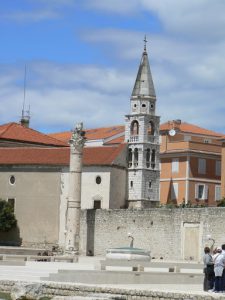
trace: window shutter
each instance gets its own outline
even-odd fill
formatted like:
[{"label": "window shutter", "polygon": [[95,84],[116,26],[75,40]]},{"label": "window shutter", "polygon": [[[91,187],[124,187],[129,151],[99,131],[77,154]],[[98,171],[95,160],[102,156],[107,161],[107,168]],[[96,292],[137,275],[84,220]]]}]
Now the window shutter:
[{"label": "window shutter", "polygon": [[221,200],[221,186],[220,185],[216,185],[215,188],[215,201]]},{"label": "window shutter", "polygon": [[205,174],[206,172],[206,160],[204,159],[199,158],[198,161],[198,173],[201,174]]},{"label": "window shutter", "polygon": [[204,193],[203,200],[209,199],[208,198],[208,185],[204,185]]},{"label": "window shutter", "polygon": [[173,160],[172,158],[172,173],[179,172],[179,159],[178,158],[174,158]]},{"label": "window shutter", "polygon": [[198,199],[198,189],[199,185],[197,184],[195,184],[195,199]]}]

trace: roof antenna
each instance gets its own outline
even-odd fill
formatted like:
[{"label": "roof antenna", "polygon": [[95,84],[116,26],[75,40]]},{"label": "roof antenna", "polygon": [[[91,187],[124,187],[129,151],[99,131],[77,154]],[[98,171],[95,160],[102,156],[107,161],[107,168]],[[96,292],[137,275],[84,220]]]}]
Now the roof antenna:
[{"label": "roof antenna", "polygon": [[30,104],[28,110],[25,110],[25,106],[26,94],[26,75],[27,71],[26,69],[26,65],[25,63],[24,78],[24,95],[22,111],[22,116],[20,121],[21,125],[25,127],[29,127],[30,117]]}]

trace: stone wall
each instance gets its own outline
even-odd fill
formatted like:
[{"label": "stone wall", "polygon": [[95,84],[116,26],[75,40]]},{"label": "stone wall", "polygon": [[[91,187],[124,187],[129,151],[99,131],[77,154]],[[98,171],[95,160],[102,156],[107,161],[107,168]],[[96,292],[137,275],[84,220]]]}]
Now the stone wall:
[{"label": "stone wall", "polygon": [[[200,300],[225,299],[223,295],[209,294],[205,292],[200,293],[186,292],[168,292],[140,290],[133,290],[118,288],[82,285],[77,284],[47,283],[28,283],[22,282],[4,281],[0,281],[0,291],[10,293],[13,299],[33,299],[35,300],[45,296],[51,298],[59,300],[68,299],[86,299],[81,297],[88,297],[87,300],[94,299],[102,299],[106,300],[107,299],[111,300],[115,299],[126,300],[177,300]],[[72,295],[75,298],[71,298]]]},{"label": "stone wall", "polygon": [[179,208],[175,209],[155,208],[156,209],[134,210],[83,210],[81,220],[81,253],[84,254],[90,249],[95,255],[105,255],[106,249],[109,248],[128,246],[130,241],[127,236],[128,231],[134,236],[134,247],[151,250],[151,255],[156,258],[173,259],[187,259],[201,261],[204,246],[211,246],[211,241],[207,241],[207,234],[216,240],[216,246],[225,243],[225,237],[224,233],[225,223],[225,208]]}]

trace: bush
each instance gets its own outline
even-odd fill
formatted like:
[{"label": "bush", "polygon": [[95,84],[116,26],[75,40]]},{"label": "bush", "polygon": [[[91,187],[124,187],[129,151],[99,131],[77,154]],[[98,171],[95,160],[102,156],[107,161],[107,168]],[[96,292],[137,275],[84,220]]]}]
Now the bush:
[{"label": "bush", "polygon": [[218,204],[217,203],[217,207],[225,207],[225,198],[222,198]]},{"label": "bush", "polygon": [[17,223],[17,221],[14,214],[13,208],[7,201],[3,200],[0,199],[0,231],[6,232],[15,227],[16,227]]}]

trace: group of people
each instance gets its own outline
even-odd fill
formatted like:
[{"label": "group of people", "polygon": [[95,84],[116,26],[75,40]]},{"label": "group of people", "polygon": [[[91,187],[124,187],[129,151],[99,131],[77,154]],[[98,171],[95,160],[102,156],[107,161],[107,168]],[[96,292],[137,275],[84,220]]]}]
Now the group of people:
[{"label": "group of people", "polygon": [[205,247],[204,250],[203,263],[204,261],[204,291],[210,291],[214,292],[219,293],[225,292],[225,244],[224,244],[220,247],[218,247],[213,250],[212,253],[209,247]]}]

